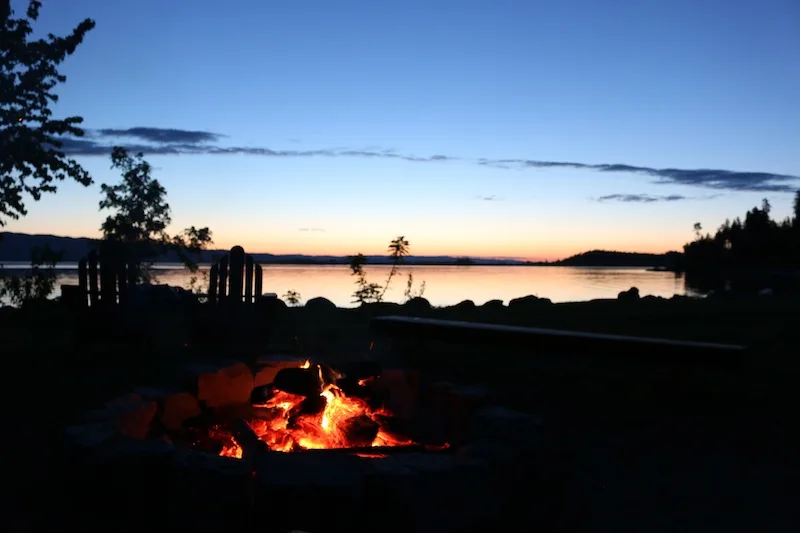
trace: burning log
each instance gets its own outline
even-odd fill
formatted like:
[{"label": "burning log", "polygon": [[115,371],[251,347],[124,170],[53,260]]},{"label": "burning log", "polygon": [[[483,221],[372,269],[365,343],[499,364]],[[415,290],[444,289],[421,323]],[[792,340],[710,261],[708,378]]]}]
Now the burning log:
[{"label": "burning log", "polygon": [[268,402],[274,395],[275,392],[274,387],[270,382],[270,384],[262,385],[254,387],[251,393],[250,400],[251,405],[262,405]]},{"label": "burning log", "polygon": [[254,459],[268,450],[266,445],[256,434],[248,423],[243,419],[236,419],[230,426],[230,430],[236,443],[242,448],[242,459],[249,462],[253,461]]},{"label": "burning log", "polygon": [[341,426],[341,430],[349,445],[353,447],[365,447],[370,445],[376,438],[380,429],[380,425],[376,422],[366,415],[360,415],[348,419],[343,422]]},{"label": "burning log", "polygon": [[322,382],[319,367],[312,366],[308,368],[285,368],[280,370],[276,375],[273,384],[274,388],[281,391],[306,397],[313,396],[319,396],[322,391]]}]

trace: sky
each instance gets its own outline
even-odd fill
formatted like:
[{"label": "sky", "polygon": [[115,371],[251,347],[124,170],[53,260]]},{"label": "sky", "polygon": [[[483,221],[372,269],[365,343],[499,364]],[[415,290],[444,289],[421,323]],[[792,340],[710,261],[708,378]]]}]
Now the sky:
[{"label": "sky", "polygon": [[[86,16],[98,24],[60,70],[69,78],[58,90],[57,117],[82,115],[87,135],[64,146],[95,178],[90,188],[67,182],[37,203],[28,201],[29,216],[7,224],[7,231],[96,237],[105,214],[98,211],[101,183],[116,183],[121,177],[110,169],[110,147],[116,144],[143,151],[168,193],[175,231],[191,225],[211,227],[217,248],[240,244],[250,252],[325,254],[382,253],[393,236],[405,235],[414,254],[557,259],[593,248],[656,253],[677,249],[692,238],[695,221],[710,230],[769,198],[776,218],[790,215],[793,191],[800,187],[800,6],[797,0],[657,0],[403,0],[241,0],[232,4],[209,0],[45,0],[36,32],[65,34]],[[26,0],[11,0],[18,14],[23,14]]]}]

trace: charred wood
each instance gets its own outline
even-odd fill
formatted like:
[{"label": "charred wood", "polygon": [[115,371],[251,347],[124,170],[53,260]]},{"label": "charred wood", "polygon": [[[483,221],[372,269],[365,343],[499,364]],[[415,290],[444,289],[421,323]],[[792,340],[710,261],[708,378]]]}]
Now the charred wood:
[{"label": "charred wood", "polygon": [[370,445],[376,438],[381,426],[366,415],[360,415],[347,420],[342,424],[341,429],[346,438],[347,442],[352,446],[357,447],[365,447]]},{"label": "charred wood", "polygon": [[302,396],[318,396],[322,391],[322,384],[318,367],[313,366],[309,368],[283,368],[277,373],[273,382],[274,388],[281,391]]},{"label": "charred wood", "polygon": [[229,426],[233,438],[239,445],[242,449],[242,459],[246,461],[251,462],[264,453],[268,451],[266,444],[259,438],[248,423],[243,419],[236,419]]},{"label": "charred wood", "polygon": [[259,405],[267,403],[274,395],[275,391],[273,384],[268,384],[254,387],[251,393],[250,400],[251,405]]}]

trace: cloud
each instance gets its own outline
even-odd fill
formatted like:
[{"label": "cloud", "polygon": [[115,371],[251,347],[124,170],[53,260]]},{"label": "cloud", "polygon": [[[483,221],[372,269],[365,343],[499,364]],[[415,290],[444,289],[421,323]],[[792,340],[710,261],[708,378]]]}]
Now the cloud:
[{"label": "cloud", "polygon": [[645,175],[655,178],[653,183],[697,186],[722,190],[769,192],[794,192],[799,184],[791,184],[800,181],[800,176],[796,176],[763,172],[755,172],[712,169],[684,169],[666,168],[662,169],[622,164],[593,164],[574,162],[561,162],[530,160],[506,160],[480,160],[479,164],[486,166],[494,166],[502,168],[566,168],[604,172],[627,173]]},{"label": "cloud", "polygon": [[[108,156],[113,146],[120,145],[133,152],[142,152],[148,155],[247,155],[265,157],[296,158],[315,157],[344,157],[390,159],[413,162],[444,163],[462,158],[441,154],[422,156],[398,153],[391,149],[372,147],[364,149],[334,148],[307,150],[277,150],[264,147],[222,146],[218,143],[227,136],[216,132],[147,127],[134,127],[125,129],[109,129],[87,130],[87,137],[63,139],[60,149],[68,155],[79,156]],[[800,176],[762,172],[726,170],[722,169],[690,169],[660,168],[621,164],[597,164],[578,162],[519,159],[491,159],[480,158],[465,160],[482,166],[506,169],[553,169],[562,168],[617,173],[639,174],[651,178],[651,183],[660,184],[685,185],[720,190],[763,192],[794,192],[800,185]],[[675,201],[682,198],[670,200],[663,196],[659,201]],[[621,200],[613,198],[620,201],[653,201],[649,200]],[[634,199],[638,195],[627,195]],[[134,142],[124,142],[125,138]]]},{"label": "cloud", "polygon": [[326,231],[322,228],[319,228],[314,227],[310,228],[299,228],[299,231],[304,232],[324,232]]},{"label": "cloud", "polygon": [[140,127],[133,127],[125,129],[101,129],[93,131],[94,135],[105,137],[133,138],[147,142],[167,144],[190,144],[211,143],[219,141],[226,136],[221,134],[205,131],[197,131],[166,128]]},{"label": "cloud", "polygon": [[477,198],[484,201],[502,201],[502,198],[499,197],[495,195],[481,195],[477,197]]},{"label": "cloud", "polygon": [[623,194],[619,193],[602,196],[595,201],[602,202],[612,201],[630,203],[643,203],[666,202],[672,202],[688,200],[705,199],[711,199],[721,196],[717,194],[698,197],[693,197],[675,194],[671,195],[660,196],[644,194]]}]

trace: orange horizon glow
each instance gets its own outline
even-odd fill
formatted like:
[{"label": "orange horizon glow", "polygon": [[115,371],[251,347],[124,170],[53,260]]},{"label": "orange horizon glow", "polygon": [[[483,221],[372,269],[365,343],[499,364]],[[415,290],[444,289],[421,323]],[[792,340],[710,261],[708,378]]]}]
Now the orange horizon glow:
[{"label": "orange horizon glow", "polygon": [[[474,243],[471,251],[464,244],[409,238],[412,256],[432,256],[467,257],[475,259],[504,259],[539,262],[560,260],[582,253],[594,250],[600,250],[621,252],[662,254],[671,251],[681,251],[684,243],[677,239],[668,239],[677,243],[672,245],[659,245],[651,240],[625,239],[607,239],[603,242],[597,241],[591,242],[587,240],[567,242],[522,242]],[[262,238],[249,238],[232,239],[224,235],[216,237],[210,249],[227,250],[237,245],[242,246],[247,252],[257,254],[321,256],[333,256],[342,257],[361,253],[368,256],[377,256],[388,255],[387,248],[390,238],[385,238],[386,246],[376,246],[371,238],[367,246],[353,239],[343,239],[347,242],[334,242],[323,233],[321,238],[308,240],[299,246],[296,239],[281,238],[267,242]],[[69,232],[58,236],[77,238],[102,238],[99,232],[93,236]],[[56,235],[53,233],[36,232],[32,235]],[[532,252],[531,249],[544,249],[540,252]]]}]

